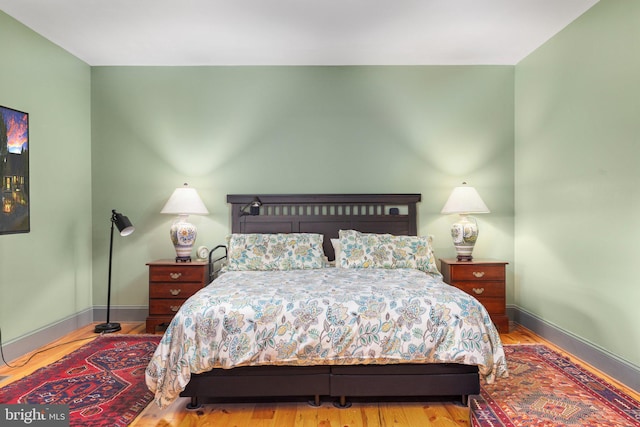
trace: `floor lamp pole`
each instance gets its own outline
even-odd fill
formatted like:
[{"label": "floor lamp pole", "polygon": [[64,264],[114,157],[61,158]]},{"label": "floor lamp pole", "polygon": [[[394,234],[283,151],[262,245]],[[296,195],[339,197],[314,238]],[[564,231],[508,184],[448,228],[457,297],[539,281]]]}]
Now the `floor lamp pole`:
[{"label": "floor lamp pole", "polygon": [[114,216],[111,220],[109,260],[108,277],[107,313],[106,323],[96,325],[94,332],[97,333],[108,333],[115,332],[121,330],[121,325],[118,323],[110,323],[110,310],[111,288],[112,262],[113,243],[114,225]]}]

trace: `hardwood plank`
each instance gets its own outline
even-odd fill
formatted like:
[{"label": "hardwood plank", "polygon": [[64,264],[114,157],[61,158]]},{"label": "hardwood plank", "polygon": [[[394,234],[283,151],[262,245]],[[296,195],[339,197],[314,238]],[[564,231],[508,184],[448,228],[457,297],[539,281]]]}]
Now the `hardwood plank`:
[{"label": "hardwood plank", "polygon": [[[386,427],[419,427],[410,424],[400,404],[394,403],[385,403],[380,403],[380,417],[382,421],[382,425]],[[420,426],[425,427],[430,427],[429,421],[425,418],[421,422]]]},{"label": "hardwood plank", "polygon": [[355,427],[363,425],[362,415],[358,404],[353,404],[352,406],[347,408],[343,408],[339,410],[340,426],[347,427]]},{"label": "hardwood plank", "polygon": [[179,398],[166,408],[162,410],[154,403],[150,403],[134,421],[130,426],[165,426],[178,425],[188,412],[185,409],[186,405],[190,400],[187,398]]},{"label": "hardwood plank", "polygon": [[451,403],[444,405],[449,413],[450,418],[454,421],[456,426],[469,426],[470,422],[470,416],[468,407],[459,404]]},{"label": "hardwood plank", "polygon": [[341,409],[336,408],[333,404],[329,402],[324,402],[318,410],[318,427],[340,427],[340,413]]},{"label": "hardwood plank", "polygon": [[273,404],[263,403],[257,403],[254,408],[252,416],[252,420],[257,419],[267,419],[272,420],[275,414],[276,408]]},{"label": "hardwood plank", "polygon": [[[422,410],[422,414],[411,412],[412,416],[411,420],[412,424],[417,426],[421,419],[427,418],[430,426],[437,427],[456,427],[461,425],[468,426],[469,410],[465,407],[464,409],[467,415],[467,420],[461,424],[451,416],[451,414],[445,405],[441,403],[429,403],[419,408]],[[408,408],[405,408],[406,413]]]},{"label": "hardwood plank", "polygon": [[253,425],[253,419],[254,405],[250,403],[235,403],[237,404],[215,405],[204,405],[205,408],[211,406],[212,410],[217,409],[222,413],[223,413],[226,419],[226,423],[216,419],[216,414],[210,413],[209,417],[213,423],[212,425],[223,427],[240,427]]},{"label": "hardwood plank", "polygon": [[[421,426],[419,425],[430,426],[435,425],[430,418],[430,411],[427,411],[424,409],[430,405],[420,402],[409,402],[407,403],[397,403],[393,406],[398,406],[398,409],[402,411],[407,421],[406,422],[408,426]],[[436,404],[439,406],[441,404]]]},{"label": "hardwood plank", "polygon": [[294,426],[296,421],[296,415],[298,407],[302,403],[288,403],[278,403],[275,408],[274,415],[268,424],[265,421],[265,426],[272,427],[290,426]]},{"label": "hardwood plank", "polygon": [[296,427],[318,427],[318,407],[313,406],[305,403],[298,403],[296,409],[295,418],[293,426]]},{"label": "hardwood plank", "polygon": [[379,405],[374,403],[369,403],[360,405],[360,409],[362,422],[362,427],[382,427],[380,416]]}]

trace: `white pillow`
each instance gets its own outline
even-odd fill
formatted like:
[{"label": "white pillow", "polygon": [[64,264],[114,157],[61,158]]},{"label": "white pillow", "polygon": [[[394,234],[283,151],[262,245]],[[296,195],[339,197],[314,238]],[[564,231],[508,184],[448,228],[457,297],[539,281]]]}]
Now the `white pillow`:
[{"label": "white pillow", "polygon": [[341,253],[341,247],[340,240],[337,238],[332,238],[330,240],[334,250],[335,260],[335,265],[336,267],[340,267],[340,263],[339,261]]}]

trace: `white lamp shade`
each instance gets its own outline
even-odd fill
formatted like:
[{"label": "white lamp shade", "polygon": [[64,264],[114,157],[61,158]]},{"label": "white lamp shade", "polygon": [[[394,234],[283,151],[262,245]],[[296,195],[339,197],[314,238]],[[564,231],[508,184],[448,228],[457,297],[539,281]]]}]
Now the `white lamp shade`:
[{"label": "white lamp shade", "polygon": [[189,187],[185,182],[184,187],[176,188],[169,199],[166,203],[161,211],[164,214],[194,214],[205,215],[209,213],[209,212],[195,189]]},{"label": "white lamp shade", "polygon": [[451,214],[455,213],[464,214],[485,213],[489,213],[490,211],[479,195],[475,188],[469,186],[463,185],[454,188],[443,208],[441,212],[443,214]]}]

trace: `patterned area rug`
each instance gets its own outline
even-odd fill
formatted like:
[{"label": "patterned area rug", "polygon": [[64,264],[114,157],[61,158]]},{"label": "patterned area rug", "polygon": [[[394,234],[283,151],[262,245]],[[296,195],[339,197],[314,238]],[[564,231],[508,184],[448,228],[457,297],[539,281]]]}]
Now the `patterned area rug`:
[{"label": "patterned area rug", "polygon": [[96,426],[123,427],[129,425],[138,414],[148,405],[153,396],[148,390],[145,383],[145,369],[161,337],[152,335],[102,335],[56,362],[38,370],[26,377],[0,389],[0,403],[57,404],[69,404],[70,426]]},{"label": "patterned area rug", "polygon": [[505,351],[508,362],[510,377],[490,385],[482,384],[481,397],[470,399],[472,427],[531,427],[575,427],[591,426],[608,427],[640,427],[640,402],[568,360],[559,354],[542,345],[505,345]]}]

